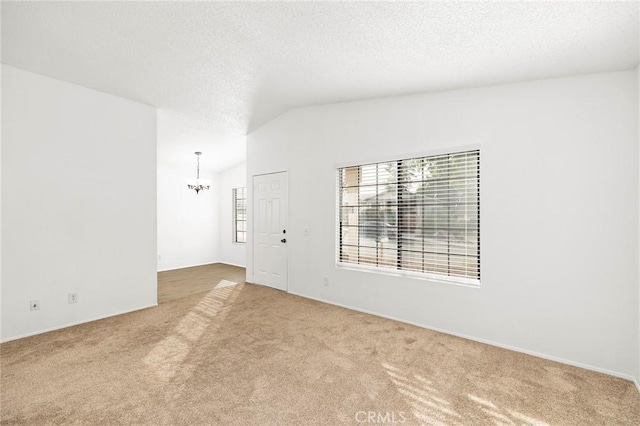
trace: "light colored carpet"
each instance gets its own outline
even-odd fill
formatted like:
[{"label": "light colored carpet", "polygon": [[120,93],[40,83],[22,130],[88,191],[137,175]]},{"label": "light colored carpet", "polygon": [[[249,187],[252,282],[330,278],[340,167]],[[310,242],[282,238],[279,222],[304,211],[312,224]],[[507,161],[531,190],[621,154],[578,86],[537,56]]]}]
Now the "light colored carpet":
[{"label": "light colored carpet", "polygon": [[221,281],[219,288],[166,302],[158,307],[3,344],[1,345],[2,424],[169,425],[324,425],[347,424],[516,425],[640,425],[640,396],[631,382],[317,302],[259,286]]},{"label": "light colored carpet", "polygon": [[158,302],[163,303],[168,301],[185,297],[195,293],[199,293],[213,289],[220,281],[225,280],[237,283],[244,282],[246,277],[246,271],[244,267],[233,266],[221,263],[215,263],[204,265],[158,272]]}]

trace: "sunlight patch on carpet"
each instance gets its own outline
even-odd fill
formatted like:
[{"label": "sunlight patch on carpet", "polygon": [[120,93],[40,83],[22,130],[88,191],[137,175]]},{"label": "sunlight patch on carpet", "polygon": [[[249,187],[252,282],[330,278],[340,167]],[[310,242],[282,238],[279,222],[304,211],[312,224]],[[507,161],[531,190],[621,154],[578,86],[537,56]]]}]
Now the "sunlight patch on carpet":
[{"label": "sunlight patch on carpet", "polygon": [[179,323],[175,330],[177,334],[179,334],[186,338],[187,340],[194,341],[199,339],[209,324],[209,322],[206,318],[199,314],[194,312],[189,312]]},{"label": "sunlight patch on carpet", "polygon": [[545,422],[525,415],[521,413],[509,410],[508,410],[511,415],[527,425],[536,426],[550,426],[549,424]]},{"label": "sunlight patch on carpet", "polygon": [[223,279],[214,287],[217,288],[221,288],[233,286],[237,285],[238,283]]},{"label": "sunlight patch on carpet", "polygon": [[411,408],[412,415],[417,419],[426,424],[438,426],[462,426],[461,420],[462,416],[453,410],[450,403],[440,396],[438,391],[433,387],[431,381],[419,375],[414,374],[410,375],[402,373],[400,369],[387,363],[383,363],[382,365],[399,394],[403,395],[405,400]]},{"label": "sunlight patch on carpet", "polygon": [[156,374],[162,379],[169,379],[174,375],[176,366],[182,363],[189,352],[189,348],[187,343],[173,335],[165,338],[162,342],[155,346],[149,354],[144,359],[145,364],[153,366]]},{"label": "sunlight patch on carpet", "polygon": [[495,404],[494,404],[490,401],[486,400],[471,394],[469,394],[468,397],[471,400],[475,402],[493,409],[497,408]]},{"label": "sunlight patch on carpet", "polygon": [[504,414],[500,413],[498,407],[492,402],[472,394],[468,394],[468,398],[475,403],[479,404],[479,409],[484,413],[497,419],[498,420],[493,420],[500,425],[500,422],[505,425],[516,425],[511,418]]},{"label": "sunlight patch on carpet", "polygon": [[185,359],[196,343],[205,332],[214,333],[219,328],[226,317],[231,306],[238,295],[241,287],[232,287],[237,284],[223,279],[217,287],[208,292],[191,311],[184,316],[169,335],[152,348],[143,361],[161,380],[167,381],[173,378],[183,364]]},{"label": "sunlight patch on carpet", "polygon": [[501,422],[502,424],[511,425],[522,424],[530,426],[549,426],[549,424],[541,420],[530,417],[518,412],[510,410],[503,410],[498,407],[492,402],[472,394],[467,394],[468,398],[475,403],[479,405],[479,409],[486,414],[492,416],[496,419],[495,422]]}]

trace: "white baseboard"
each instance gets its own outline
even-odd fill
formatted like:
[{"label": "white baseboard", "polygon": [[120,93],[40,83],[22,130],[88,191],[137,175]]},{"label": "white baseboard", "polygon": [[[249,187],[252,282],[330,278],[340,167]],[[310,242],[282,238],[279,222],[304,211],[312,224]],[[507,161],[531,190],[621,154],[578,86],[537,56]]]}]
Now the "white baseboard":
[{"label": "white baseboard", "polygon": [[637,379],[634,378],[633,381],[636,387],[636,388],[640,394],[640,384]]},{"label": "white baseboard", "polygon": [[151,308],[159,306],[157,303],[150,305],[130,310],[124,311],[115,312],[115,313],[97,317],[93,317],[89,319],[70,323],[40,330],[33,332],[11,337],[9,338],[0,340],[0,343],[4,343],[7,342],[37,335],[66,328],[75,326],[112,317],[116,316]]},{"label": "white baseboard", "polygon": [[163,272],[176,270],[189,268],[209,265],[217,263],[223,263],[220,261],[212,261],[214,262],[209,262],[198,264],[188,265],[176,267],[173,267],[165,269],[157,270],[157,272]]},{"label": "white baseboard", "polygon": [[221,263],[223,264],[237,267],[246,268],[246,266],[244,265],[223,261],[221,261],[216,263]]},{"label": "white baseboard", "polygon": [[236,264],[219,260],[219,261],[210,262],[199,264],[185,266],[175,267],[167,269],[158,270],[157,272],[164,272],[182,269],[192,268],[195,267],[211,265],[219,263],[227,265],[245,268],[247,267],[244,265]]},{"label": "white baseboard", "polygon": [[329,304],[364,313],[408,324],[442,333],[493,346],[557,362],[568,365],[617,377],[634,382],[640,393],[640,386],[633,376],[626,374],[585,364],[549,355],[488,340],[474,337],[444,329],[437,328],[378,313],[354,307],[347,305],[309,296],[294,292],[288,292],[291,294],[320,302]]}]

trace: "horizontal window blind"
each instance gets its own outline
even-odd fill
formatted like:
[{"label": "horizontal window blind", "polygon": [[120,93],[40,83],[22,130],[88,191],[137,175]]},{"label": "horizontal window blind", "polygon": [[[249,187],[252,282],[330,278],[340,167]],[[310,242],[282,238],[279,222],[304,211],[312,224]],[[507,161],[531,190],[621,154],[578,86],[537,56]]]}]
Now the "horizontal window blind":
[{"label": "horizontal window blind", "polygon": [[478,282],[480,278],[480,159],[478,150],[348,167],[338,169],[338,210],[339,232],[338,262],[410,271],[439,276],[456,277]]},{"label": "horizontal window blind", "polygon": [[246,243],[246,226],[247,222],[246,211],[246,187],[239,188],[233,188],[234,222],[234,242],[239,243]]}]

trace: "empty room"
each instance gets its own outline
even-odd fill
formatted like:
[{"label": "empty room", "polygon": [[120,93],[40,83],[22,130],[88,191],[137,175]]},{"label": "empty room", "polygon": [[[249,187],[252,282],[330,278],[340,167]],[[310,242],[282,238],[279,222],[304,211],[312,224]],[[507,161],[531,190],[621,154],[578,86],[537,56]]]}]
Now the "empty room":
[{"label": "empty room", "polygon": [[474,2],[440,1],[429,2],[1,1],[0,288],[0,424],[7,425],[574,425],[640,425],[640,2]]}]

